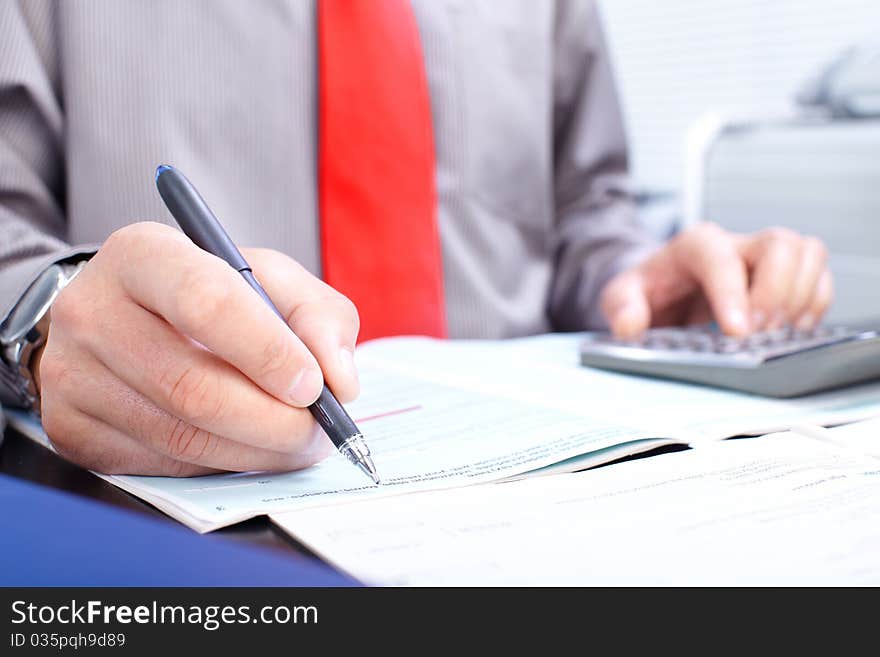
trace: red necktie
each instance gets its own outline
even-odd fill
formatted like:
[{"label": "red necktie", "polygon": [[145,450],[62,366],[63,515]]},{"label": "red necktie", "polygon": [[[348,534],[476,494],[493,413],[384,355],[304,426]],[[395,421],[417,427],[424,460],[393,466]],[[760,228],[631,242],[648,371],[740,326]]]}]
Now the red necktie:
[{"label": "red necktie", "polygon": [[319,199],[324,280],[355,302],[361,319],[360,340],[392,335],[412,334],[445,337],[446,329],[440,243],[437,229],[434,148],[429,96],[418,29],[409,0],[318,0],[319,81]]}]

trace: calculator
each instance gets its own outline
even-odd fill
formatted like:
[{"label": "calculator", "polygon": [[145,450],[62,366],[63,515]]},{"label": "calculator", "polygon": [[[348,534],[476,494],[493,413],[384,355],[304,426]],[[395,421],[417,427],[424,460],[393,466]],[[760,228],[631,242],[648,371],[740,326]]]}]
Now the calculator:
[{"label": "calculator", "polygon": [[757,333],[744,338],[728,337],[710,326],[650,329],[636,340],[616,339],[608,333],[591,333],[580,345],[581,365],[628,373],[658,377],[737,390],[758,395],[783,398],[794,397],[880,378],[880,334],[875,330],[837,326],[821,326],[810,331],[787,328]]}]

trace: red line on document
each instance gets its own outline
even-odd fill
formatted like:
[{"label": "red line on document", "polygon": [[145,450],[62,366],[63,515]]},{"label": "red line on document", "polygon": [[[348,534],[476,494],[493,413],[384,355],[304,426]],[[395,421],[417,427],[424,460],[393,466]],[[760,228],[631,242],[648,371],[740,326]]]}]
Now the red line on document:
[{"label": "red line on document", "polygon": [[409,407],[395,410],[362,418],[355,420],[356,424],[386,417],[397,415],[422,409],[422,405],[417,405]]}]

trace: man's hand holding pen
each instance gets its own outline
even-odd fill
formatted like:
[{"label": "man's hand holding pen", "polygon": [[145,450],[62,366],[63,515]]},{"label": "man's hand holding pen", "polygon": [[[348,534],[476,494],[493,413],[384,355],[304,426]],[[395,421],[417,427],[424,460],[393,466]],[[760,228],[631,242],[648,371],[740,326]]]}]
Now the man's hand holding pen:
[{"label": "man's hand holding pen", "polygon": [[60,454],[81,465],[106,473],[188,476],[219,470],[289,470],[309,466],[333,452],[333,447],[306,408],[320,395],[324,377],[341,402],[355,399],[360,389],[352,356],[358,332],[358,314],[350,301],[281,253],[264,249],[241,249],[254,272],[293,331],[279,322],[272,311],[229,264],[197,247],[179,231],[158,223],[137,223],[113,233],[79,276],[61,294],[51,309],[51,329],[40,360],[41,413],[44,427]]}]

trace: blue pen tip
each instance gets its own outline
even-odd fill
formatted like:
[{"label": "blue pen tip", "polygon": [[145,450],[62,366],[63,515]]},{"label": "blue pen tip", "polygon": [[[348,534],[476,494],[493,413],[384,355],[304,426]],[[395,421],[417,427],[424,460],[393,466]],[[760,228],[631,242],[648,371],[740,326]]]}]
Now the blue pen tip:
[{"label": "blue pen tip", "polygon": [[163,165],[158,166],[156,170],[156,180],[157,182],[159,178],[162,173],[167,170],[171,170],[172,167],[163,164]]}]

